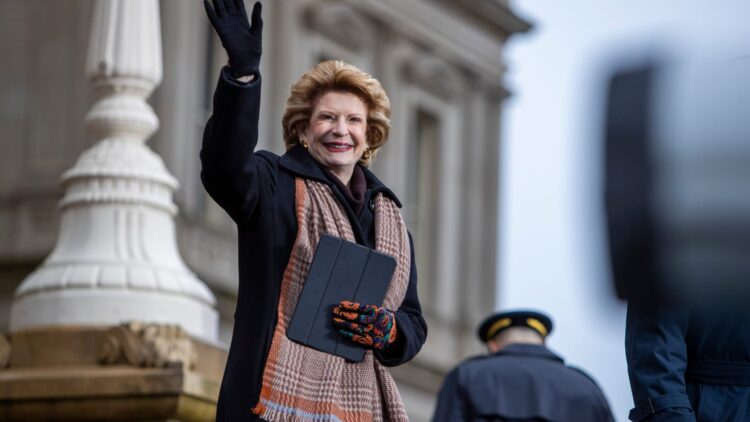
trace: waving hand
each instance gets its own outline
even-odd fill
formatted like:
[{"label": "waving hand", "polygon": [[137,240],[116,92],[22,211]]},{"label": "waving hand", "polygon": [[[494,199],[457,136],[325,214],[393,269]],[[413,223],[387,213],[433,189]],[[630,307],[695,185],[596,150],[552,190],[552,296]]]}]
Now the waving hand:
[{"label": "waving hand", "polygon": [[249,23],[243,0],[213,0],[213,5],[208,0],[204,0],[204,4],[208,17],[221,40],[222,44],[228,55],[230,74],[235,78],[248,75],[257,75],[262,51],[262,32],[263,22],[261,16],[262,5],[258,0],[254,5],[252,13],[252,25]]}]

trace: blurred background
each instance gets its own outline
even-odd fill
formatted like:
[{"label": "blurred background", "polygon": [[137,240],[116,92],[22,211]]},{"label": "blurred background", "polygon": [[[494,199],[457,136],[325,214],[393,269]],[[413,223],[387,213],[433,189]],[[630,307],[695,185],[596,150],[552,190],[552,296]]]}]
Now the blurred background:
[{"label": "blurred background", "polygon": [[[415,238],[421,299],[430,330],[428,342],[416,360],[393,371],[413,421],[428,421],[444,374],[465,357],[484,351],[475,336],[476,324],[493,310],[527,306],[548,312],[557,324],[548,344],[574,365],[584,368],[603,387],[618,421],[624,421],[631,403],[624,357],[624,304],[616,298],[609,273],[601,198],[601,162],[607,82],[613,71],[645,57],[682,57],[709,52],[720,61],[750,54],[749,4],[743,0],[592,1],[422,0],[278,0],[264,2],[263,100],[259,147],[282,153],[280,121],[290,84],[318,60],[341,58],[371,72],[387,88],[393,107],[392,137],[372,167],[404,202],[404,215]],[[23,398],[14,380],[30,365],[52,374],[61,365],[79,365],[94,375],[103,370],[95,357],[85,361],[44,359],[18,347],[28,330],[54,330],[79,325],[101,329],[159,312],[145,306],[126,318],[81,302],[81,291],[95,292],[108,282],[103,276],[91,283],[73,283],[77,270],[62,271],[42,289],[31,289],[32,273],[55,263],[47,258],[60,238],[61,215],[80,208],[57,208],[72,186],[59,183],[62,173],[74,167],[82,152],[107,139],[105,131],[87,130],[84,122],[93,105],[104,97],[93,89],[89,79],[110,80],[119,72],[154,89],[148,101],[159,120],[159,129],[145,144],[163,159],[163,169],[176,178],[174,233],[163,233],[164,249],[177,242],[177,262],[184,262],[213,299],[203,321],[189,322],[177,310],[157,322],[178,324],[194,337],[222,351],[231,337],[237,278],[236,233],[232,222],[205,193],[199,181],[198,152],[218,73],[226,58],[200,3],[177,0],[109,2],[110,18],[91,23],[98,16],[96,1],[0,1],[0,54],[7,59],[0,71],[0,250],[0,332],[7,333],[0,349],[0,405],[9,410],[21,400],[39,405],[66,402],[65,389],[23,387]],[[130,278],[117,289],[107,289],[111,303],[144,283],[130,267],[159,266],[150,257],[134,255],[117,263]],[[136,41],[104,46],[105,54],[91,62],[93,38],[107,39],[115,30]],[[65,232],[79,243],[107,241],[108,233]],[[150,69],[139,70],[122,63],[147,51]],[[60,347],[59,354],[97,355],[97,349]],[[82,388],[74,400],[94,402],[100,391]],[[49,293],[56,294],[54,310],[33,308]],[[222,362],[205,378],[217,384]],[[108,263],[90,263],[100,276]],[[126,404],[132,391],[112,398]],[[81,343],[62,336],[59,344]],[[158,26],[144,37],[141,28]],[[164,63],[154,63],[156,49]],[[36,309],[44,318],[29,317]]]}]

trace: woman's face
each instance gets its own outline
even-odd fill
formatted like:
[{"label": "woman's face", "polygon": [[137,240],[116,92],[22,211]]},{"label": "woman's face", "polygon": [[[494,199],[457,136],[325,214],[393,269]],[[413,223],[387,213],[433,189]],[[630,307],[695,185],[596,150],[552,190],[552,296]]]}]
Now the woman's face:
[{"label": "woman's face", "polygon": [[344,92],[331,91],[320,95],[314,106],[307,128],[300,136],[301,140],[308,144],[308,149],[313,158],[341,179],[344,183],[348,183],[355,165],[361,158],[366,148],[367,116],[368,111],[364,102],[356,95]]}]

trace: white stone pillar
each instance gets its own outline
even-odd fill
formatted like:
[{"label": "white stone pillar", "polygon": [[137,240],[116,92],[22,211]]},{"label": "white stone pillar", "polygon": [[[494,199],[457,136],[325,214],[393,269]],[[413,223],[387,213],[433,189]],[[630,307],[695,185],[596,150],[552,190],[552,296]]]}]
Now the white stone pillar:
[{"label": "white stone pillar", "polygon": [[177,209],[171,198],[178,182],[167,171],[161,158],[145,146],[145,142],[158,128],[158,118],[145,100],[162,79],[161,39],[158,0],[99,0],[95,4],[86,71],[99,98],[85,119],[87,128],[98,141],[92,148],[84,152],[75,165],[61,177],[66,193],[61,202],[62,219],[58,241],[51,256],[16,289],[11,312],[11,330],[66,325],[87,325],[106,326],[131,321],[177,324],[192,335],[210,342],[216,341],[218,321],[213,293],[185,266],[177,248],[174,219]]}]

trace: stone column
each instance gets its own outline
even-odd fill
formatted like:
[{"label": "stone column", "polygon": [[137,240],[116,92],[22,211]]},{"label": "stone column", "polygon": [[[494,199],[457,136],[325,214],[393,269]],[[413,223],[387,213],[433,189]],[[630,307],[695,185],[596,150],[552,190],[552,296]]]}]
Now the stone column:
[{"label": "stone column", "polygon": [[218,320],[213,293],[185,266],[177,248],[174,219],[177,209],[171,198],[178,181],[168,173],[161,158],[144,145],[158,127],[158,118],[145,100],[163,78],[158,0],[97,0],[94,11],[86,71],[98,97],[86,119],[86,126],[97,142],[61,177],[66,193],[60,204],[62,215],[59,238],[51,255],[17,289],[11,311],[11,333],[0,337],[0,420],[39,421],[127,420],[132,421],[213,421],[226,352],[217,345]]},{"label": "stone column", "polygon": [[97,141],[62,178],[66,193],[60,204],[62,215],[59,239],[51,256],[17,288],[11,313],[11,330],[16,331],[33,327],[76,325],[106,326],[127,321],[139,321],[175,324],[194,336],[209,341],[216,341],[218,323],[214,297],[207,287],[186,267],[177,249],[173,217],[178,212],[171,198],[178,182],[166,170],[161,158],[143,144],[158,128],[158,118],[145,100],[162,79],[161,45],[158,4],[155,0],[111,1],[96,2],[90,41],[87,71],[98,98],[85,120],[87,128]]}]

